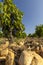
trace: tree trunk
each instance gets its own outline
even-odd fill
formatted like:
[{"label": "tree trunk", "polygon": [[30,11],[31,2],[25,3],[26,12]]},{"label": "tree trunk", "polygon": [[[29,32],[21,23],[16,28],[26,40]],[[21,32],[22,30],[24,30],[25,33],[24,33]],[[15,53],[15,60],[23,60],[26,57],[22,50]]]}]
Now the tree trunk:
[{"label": "tree trunk", "polygon": [[12,43],[13,43],[13,40],[12,29],[10,29],[9,38],[9,42]]}]

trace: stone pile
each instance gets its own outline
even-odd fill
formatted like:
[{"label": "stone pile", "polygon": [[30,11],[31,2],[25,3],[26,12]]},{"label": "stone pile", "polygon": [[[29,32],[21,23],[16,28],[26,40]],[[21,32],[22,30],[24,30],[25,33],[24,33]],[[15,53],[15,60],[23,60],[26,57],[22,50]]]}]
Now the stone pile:
[{"label": "stone pile", "polygon": [[21,55],[19,61],[19,65],[43,65],[43,58],[38,55],[37,53],[30,51],[28,51],[24,50]]},{"label": "stone pile", "polygon": [[[11,44],[10,45],[8,41],[5,42],[7,43],[4,42],[0,44],[0,60],[5,60],[5,64],[2,65],[42,65],[43,65],[43,46],[42,42],[43,44],[43,39],[41,38],[42,39],[38,38],[40,39],[35,38],[25,38],[27,39],[17,42],[15,42]],[[0,64],[1,65],[3,64],[0,63]],[[40,43],[39,41],[40,40]],[[42,41],[41,42],[41,40],[42,40]]]}]

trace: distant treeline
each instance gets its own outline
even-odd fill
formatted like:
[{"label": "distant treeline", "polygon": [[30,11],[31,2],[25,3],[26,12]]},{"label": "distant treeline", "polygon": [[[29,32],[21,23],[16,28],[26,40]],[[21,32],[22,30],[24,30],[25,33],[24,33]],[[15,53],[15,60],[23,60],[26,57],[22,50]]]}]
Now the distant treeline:
[{"label": "distant treeline", "polygon": [[41,25],[36,26],[35,31],[35,33],[31,34],[32,33],[28,34],[28,37],[43,37],[43,24]]},{"label": "distant treeline", "polygon": [[[41,25],[36,26],[35,31],[35,33],[31,34],[32,33],[28,34],[28,38],[29,37],[43,37],[43,24]],[[18,32],[16,35],[12,33],[14,37],[21,38],[25,38],[27,35],[24,31],[23,33],[19,34]],[[4,33],[1,31],[0,33],[0,37],[5,37]]]}]

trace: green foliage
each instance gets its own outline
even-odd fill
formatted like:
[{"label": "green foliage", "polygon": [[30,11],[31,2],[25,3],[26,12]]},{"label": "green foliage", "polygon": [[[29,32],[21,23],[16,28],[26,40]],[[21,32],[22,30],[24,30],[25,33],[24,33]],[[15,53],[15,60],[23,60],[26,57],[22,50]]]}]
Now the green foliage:
[{"label": "green foliage", "polygon": [[1,31],[0,34],[0,38],[3,37],[3,33]]},{"label": "green foliage", "polygon": [[32,36],[31,32],[29,35],[28,33],[28,37],[31,37]]},{"label": "green foliage", "polygon": [[15,4],[14,5],[12,0],[3,0],[5,1],[1,3],[3,3],[3,7],[0,3],[0,6],[1,10],[0,11],[3,11],[0,16],[1,19],[0,20],[2,28],[2,30],[5,36],[7,37],[11,37],[12,35],[12,31],[15,35],[16,32],[19,37],[19,34],[25,30],[25,28],[21,21],[22,21],[23,16],[23,12],[22,12],[17,8]]},{"label": "green foliage", "polygon": [[29,36],[27,37],[43,37],[43,24],[41,25],[36,26],[35,31],[35,33],[27,35]]},{"label": "green foliage", "polygon": [[3,11],[3,3],[1,1],[0,6],[0,13],[4,12]]},{"label": "green foliage", "polygon": [[36,26],[35,32],[38,37],[43,37],[43,25],[38,25],[40,26]]},{"label": "green foliage", "polygon": [[16,31],[16,32],[15,34],[13,30],[13,36],[19,38],[25,38],[27,36],[25,32],[23,32],[20,30],[21,31]]},{"label": "green foliage", "polygon": [[36,33],[34,33],[30,36],[33,37],[38,37]]},{"label": "green foliage", "polygon": [[36,33],[31,34],[31,33],[27,36],[30,37],[37,37]]},{"label": "green foliage", "polygon": [[25,38],[27,35],[24,31],[22,34],[22,38]]}]

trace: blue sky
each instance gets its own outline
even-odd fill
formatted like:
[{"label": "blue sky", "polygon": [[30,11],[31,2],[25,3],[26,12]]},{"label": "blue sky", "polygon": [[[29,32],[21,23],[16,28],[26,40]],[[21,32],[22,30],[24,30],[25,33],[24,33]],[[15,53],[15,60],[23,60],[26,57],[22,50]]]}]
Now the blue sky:
[{"label": "blue sky", "polygon": [[24,12],[23,22],[25,26],[26,30],[24,31],[28,34],[29,33],[33,33],[35,30],[35,26],[41,24],[43,24],[43,0],[15,0],[15,3],[18,8]]},{"label": "blue sky", "polygon": [[[22,21],[25,26],[26,30],[25,31],[27,34],[32,33],[35,31],[35,26],[41,24],[43,24],[43,0],[14,0],[14,1],[16,5],[20,10],[24,12],[24,16]],[[2,0],[0,0],[0,1],[1,1]]]}]

